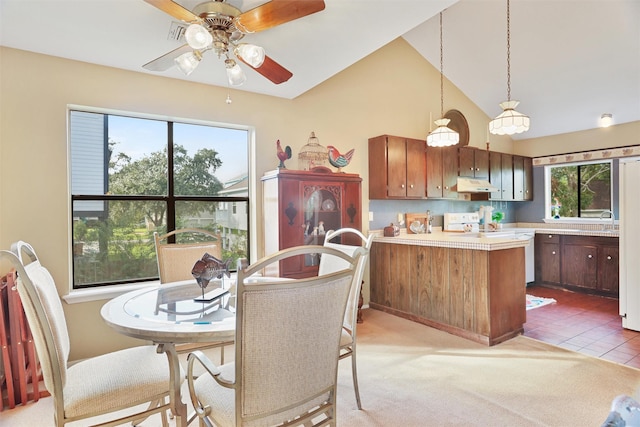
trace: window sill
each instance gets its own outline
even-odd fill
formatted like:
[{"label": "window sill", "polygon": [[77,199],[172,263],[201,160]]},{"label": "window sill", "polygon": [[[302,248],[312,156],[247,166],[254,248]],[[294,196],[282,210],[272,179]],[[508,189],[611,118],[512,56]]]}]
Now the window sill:
[{"label": "window sill", "polygon": [[[561,218],[557,219],[551,218],[543,218],[544,223],[551,224],[604,224],[608,225],[612,223],[610,218],[597,219],[599,218]],[[618,224],[619,220],[615,220],[615,224]]]},{"label": "window sill", "polygon": [[68,304],[82,303],[101,300],[109,300],[128,292],[148,287],[159,286],[159,280],[140,283],[124,285],[99,287],[93,288],[74,290],[61,298]]}]

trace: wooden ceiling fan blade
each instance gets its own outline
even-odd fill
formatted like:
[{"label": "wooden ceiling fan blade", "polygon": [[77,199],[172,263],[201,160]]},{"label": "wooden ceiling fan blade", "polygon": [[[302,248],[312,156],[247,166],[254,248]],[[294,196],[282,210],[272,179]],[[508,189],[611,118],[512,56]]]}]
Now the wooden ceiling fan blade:
[{"label": "wooden ceiling fan blade", "polygon": [[181,20],[185,22],[200,22],[201,20],[198,16],[192,13],[192,12],[171,0],[143,0],[146,2],[168,14],[177,19]]},{"label": "wooden ceiling fan blade", "polygon": [[265,56],[265,60],[261,66],[256,68],[245,62],[240,56],[236,56],[239,60],[247,65],[252,68],[263,76],[271,81],[275,84],[280,84],[287,81],[291,78],[293,74],[282,66],[267,56]]},{"label": "wooden ceiling fan blade", "polygon": [[245,33],[250,33],[262,31],[285,23],[317,12],[324,10],[325,6],[324,0],[273,0],[241,14],[234,20],[237,29]]},{"label": "wooden ceiling fan blade", "polygon": [[187,44],[184,45],[165,54],[143,65],[143,68],[152,71],[165,71],[175,65],[174,60],[181,55],[188,52],[192,52],[194,50]]}]

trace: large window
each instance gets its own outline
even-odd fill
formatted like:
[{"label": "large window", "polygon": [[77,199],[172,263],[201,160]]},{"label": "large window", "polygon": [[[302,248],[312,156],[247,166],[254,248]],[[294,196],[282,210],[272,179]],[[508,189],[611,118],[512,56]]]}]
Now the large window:
[{"label": "large window", "polygon": [[611,161],[552,166],[546,166],[547,185],[546,218],[599,218],[603,212],[612,209],[612,200]]},{"label": "large window", "polygon": [[87,111],[70,110],[70,136],[73,267],[73,288],[78,288],[126,283],[158,279],[158,274],[153,232],[163,233],[179,228],[190,227],[210,230],[218,237],[220,253],[211,254],[225,260],[229,259],[248,258],[249,224],[248,152],[249,130],[196,123],[189,123]]}]

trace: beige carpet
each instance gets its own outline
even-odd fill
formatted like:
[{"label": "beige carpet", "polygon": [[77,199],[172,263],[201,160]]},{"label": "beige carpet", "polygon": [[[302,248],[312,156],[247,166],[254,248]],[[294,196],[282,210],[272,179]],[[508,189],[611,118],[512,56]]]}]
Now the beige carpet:
[{"label": "beige carpet", "polygon": [[[636,392],[640,386],[640,370],[573,352],[520,336],[497,346],[488,347],[412,322],[374,310],[364,310],[364,323],[359,325],[358,357],[359,379],[363,410],[357,411],[351,381],[349,358],[340,362],[338,406],[338,425],[347,427],[366,426],[405,427],[442,426],[600,426],[607,417],[612,399],[618,394],[628,394],[637,397]],[[35,404],[0,413],[0,425],[16,427],[52,426],[51,398],[46,398]],[[160,426],[158,419],[145,421],[144,426]],[[87,423],[74,423],[70,426],[83,426]]]}]

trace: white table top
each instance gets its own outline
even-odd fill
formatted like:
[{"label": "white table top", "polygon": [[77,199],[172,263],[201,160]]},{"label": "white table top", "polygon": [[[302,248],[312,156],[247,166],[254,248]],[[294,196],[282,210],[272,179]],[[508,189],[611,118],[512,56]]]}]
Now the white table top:
[{"label": "white table top", "polygon": [[[101,314],[106,323],[120,333],[132,337],[159,343],[188,343],[221,341],[235,338],[235,313],[230,309],[220,307],[220,300],[211,302],[195,302],[193,298],[202,297],[202,291],[194,280],[184,281],[141,289],[124,294],[109,301],[101,308]],[[205,296],[220,292],[213,283],[206,290]],[[228,299],[229,293],[221,298],[224,304]]]}]

